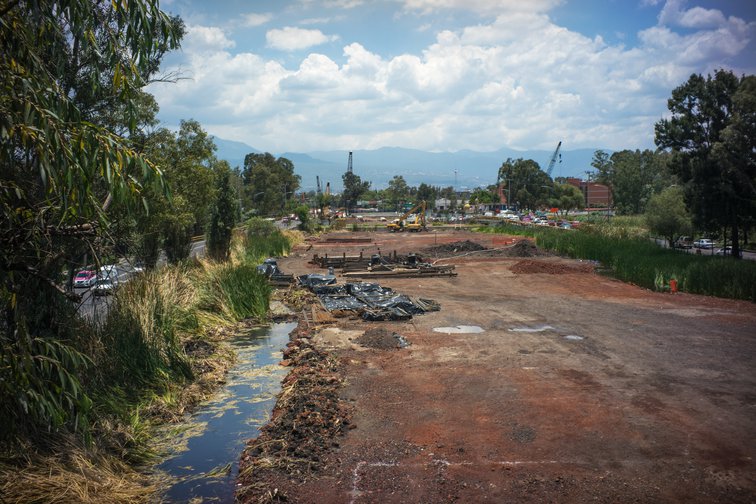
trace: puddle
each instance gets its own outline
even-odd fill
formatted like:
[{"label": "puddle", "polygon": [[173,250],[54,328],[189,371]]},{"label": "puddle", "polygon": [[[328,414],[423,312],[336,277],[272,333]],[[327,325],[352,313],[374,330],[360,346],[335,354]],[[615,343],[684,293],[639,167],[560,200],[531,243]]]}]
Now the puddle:
[{"label": "puddle", "polygon": [[288,369],[277,365],[282,358],[281,351],[289,341],[288,334],[296,327],[296,323],[278,323],[269,327],[259,328],[236,337],[230,342],[237,354],[237,363],[226,376],[227,384],[214,395],[212,400],[204,405],[179,426],[172,426],[165,433],[172,452],[157,468],[174,479],[173,483],[161,497],[161,502],[234,502],[234,481],[238,471],[238,462],[246,440],[258,436],[260,427],[268,421],[280,387],[280,383]]},{"label": "puddle", "polygon": [[564,339],[576,341],[582,340],[585,339],[581,336],[577,335],[568,335],[564,336]]},{"label": "puddle", "polygon": [[509,332],[534,333],[541,332],[552,330],[554,330],[553,326],[545,325],[541,326],[531,327],[514,327],[509,329]]},{"label": "puddle", "polygon": [[478,326],[466,325],[461,325],[453,327],[438,327],[433,329],[434,332],[449,334],[466,334],[483,333],[485,330]]}]

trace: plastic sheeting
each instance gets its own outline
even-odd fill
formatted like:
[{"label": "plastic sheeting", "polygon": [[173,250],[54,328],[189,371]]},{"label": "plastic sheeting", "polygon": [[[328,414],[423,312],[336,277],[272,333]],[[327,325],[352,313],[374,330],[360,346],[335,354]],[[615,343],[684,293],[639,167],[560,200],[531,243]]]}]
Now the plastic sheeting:
[{"label": "plastic sheeting", "polygon": [[323,277],[323,275],[306,275],[309,288],[319,297],[323,306],[329,311],[353,311],[359,313],[366,320],[406,320],[411,319],[413,315],[423,314],[427,311],[434,311],[440,308],[437,303],[427,300],[414,301],[408,296],[394,292],[392,289],[383,287],[375,283],[349,283],[341,285],[326,285],[312,282],[313,277]]}]

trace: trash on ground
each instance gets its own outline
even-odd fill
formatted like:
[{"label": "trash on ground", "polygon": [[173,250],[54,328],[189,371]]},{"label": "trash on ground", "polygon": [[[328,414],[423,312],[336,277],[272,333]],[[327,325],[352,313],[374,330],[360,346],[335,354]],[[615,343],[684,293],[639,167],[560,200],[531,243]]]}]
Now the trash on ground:
[{"label": "trash on ground", "polygon": [[289,285],[293,280],[293,275],[283,273],[278,267],[276,259],[272,258],[268,258],[263,261],[263,263],[257,266],[258,273],[267,276],[270,283],[274,285]]},{"label": "trash on ground", "polygon": [[440,305],[433,300],[418,298],[411,298],[375,283],[350,283],[335,285],[311,282],[309,287],[318,297],[323,307],[328,311],[334,314],[356,314],[367,320],[381,321],[386,320],[410,320],[412,316],[440,309]]}]

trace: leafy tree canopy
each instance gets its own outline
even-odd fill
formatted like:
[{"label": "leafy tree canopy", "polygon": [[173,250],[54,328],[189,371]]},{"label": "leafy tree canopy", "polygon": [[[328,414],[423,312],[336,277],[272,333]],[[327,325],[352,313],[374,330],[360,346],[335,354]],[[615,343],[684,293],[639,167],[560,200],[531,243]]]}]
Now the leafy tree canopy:
[{"label": "leafy tree canopy", "polygon": [[71,269],[81,261],[85,250],[99,250],[110,224],[109,213],[116,207],[136,207],[146,186],[161,182],[161,171],[122,134],[137,137],[138,127],[154,118],[155,104],[140,90],[151,80],[165,52],[177,47],[183,31],[181,23],[160,11],[157,0],[134,0],[127,2],[100,2],[88,0],[0,1],[0,220],[0,296],[4,321],[0,330],[0,425],[47,432],[67,423],[84,422],[89,402],[79,387],[77,370],[87,361],[67,342],[76,340],[76,325],[71,323],[73,307],[64,300],[59,275],[65,265]]},{"label": "leafy tree canopy", "polygon": [[257,209],[258,213],[262,215],[282,212],[293,194],[299,189],[301,177],[294,173],[294,165],[289,159],[281,157],[275,158],[271,153],[250,153],[245,158],[242,176],[245,192],[245,206]]},{"label": "leafy tree canopy", "polygon": [[744,76],[739,78],[729,71],[719,70],[712,76],[691,75],[687,82],[674,89],[667,104],[672,116],[655,124],[656,143],[659,147],[670,150],[672,154],[671,168],[683,184],[685,199],[698,229],[713,231],[720,227],[730,229],[734,258],[739,256],[741,230],[756,218],[756,130],[756,76]]},{"label": "leafy tree canopy", "polygon": [[533,209],[544,203],[549,196],[549,192],[553,185],[553,181],[540,167],[537,162],[530,160],[508,158],[499,169],[498,181],[504,184],[504,193],[511,201],[507,201],[507,205],[515,205],[520,208]]},{"label": "leafy tree canopy", "polygon": [[691,234],[692,227],[690,215],[684,203],[682,186],[671,186],[652,196],[648,203],[644,217],[647,225],[651,231],[666,238],[672,247],[677,237]]}]

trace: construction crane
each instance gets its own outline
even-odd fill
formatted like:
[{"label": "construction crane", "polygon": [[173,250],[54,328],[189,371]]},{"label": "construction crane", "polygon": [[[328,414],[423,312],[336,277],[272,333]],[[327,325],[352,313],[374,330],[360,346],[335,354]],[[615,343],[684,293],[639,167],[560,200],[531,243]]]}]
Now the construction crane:
[{"label": "construction crane", "polygon": [[550,177],[558,156],[559,162],[561,165],[561,154],[559,153],[561,146],[562,142],[560,140],[551,158],[546,171],[547,175]]},{"label": "construction crane", "polygon": [[[389,231],[394,232],[407,230],[408,231],[420,231],[427,230],[426,225],[426,218],[425,214],[427,205],[426,201],[421,201],[397,219],[390,223],[386,226]],[[412,216],[411,220],[408,219]]]},{"label": "construction crane", "polygon": [[347,171],[348,173],[352,173],[353,171],[353,154],[350,150],[348,158],[348,164]]}]

